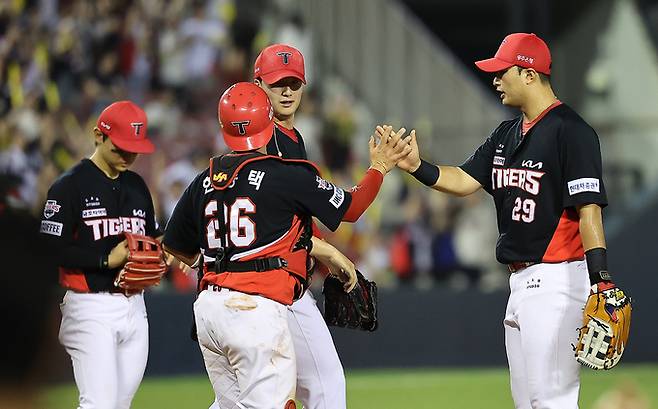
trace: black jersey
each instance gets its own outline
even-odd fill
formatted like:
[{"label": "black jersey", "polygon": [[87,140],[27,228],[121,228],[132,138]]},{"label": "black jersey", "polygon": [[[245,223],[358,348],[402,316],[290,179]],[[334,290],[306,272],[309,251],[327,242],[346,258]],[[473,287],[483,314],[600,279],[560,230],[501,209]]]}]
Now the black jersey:
[{"label": "black jersey", "polygon": [[[218,248],[222,247],[226,258],[231,261],[242,261],[262,257],[270,257],[290,248],[292,238],[302,219],[315,216],[331,230],[336,230],[351,202],[351,194],[323,179],[312,169],[312,165],[267,156],[258,160],[245,163],[225,190],[214,190],[209,168],[199,174],[186,189],[176,206],[166,227],[163,242],[167,247],[185,254],[196,254],[200,250],[206,262],[213,261]],[[283,291],[287,288],[276,290],[275,280],[283,286],[282,278],[274,280],[266,273],[240,273],[228,275],[228,281],[222,281],[221,286],[249,293],[257,293],[285,303],[291,303],[292,287],[288,294],[272,294],[272,291]],[[220,228],[217,218],[223,211],[227,236],[222,241],[219,234]],[[217,173],[214,177],[221,178],[222,174]]]},{"label": "black jersey", "polygon": [[85,159],[60,176],[49,189],[41,223],[41,231],[56,250],[60,267],[60,282],[63,287],[82,292],[114,291],[113,281],[119,269],[102,269],[101,265],[103,258],[122,240],[121,233],[125,231],[154,237],[158,234],[151,195],[143,179],[137,174],[131,171],[122,172],[116,179],[108,178],[90,159]]},{"label": "black jersey", "polygon": [[287,159],[299,159],[308,160],[303,139],[300,133],[295,129],[289,129],[285,128],[280,125],[276,125],[275,128],[274,133],[267,145],[267,152],[269,155],[278,156]]},{"label": "black jersey", "polygon": [[478,181],[488,193],[492,195],[496,206],[499,237],[496,248],[497,259],[502,263],[529,261],[534,262],[557,262],[580,259],[584,257],[576,205],[597,204],[605,206],[607,202],[602,176],[602,165],[599,141],[596,132],[575,112],[563,103],[551,109],[523,137],[522,132],[523,116],[503,122],[461,167],[466,172]]}]

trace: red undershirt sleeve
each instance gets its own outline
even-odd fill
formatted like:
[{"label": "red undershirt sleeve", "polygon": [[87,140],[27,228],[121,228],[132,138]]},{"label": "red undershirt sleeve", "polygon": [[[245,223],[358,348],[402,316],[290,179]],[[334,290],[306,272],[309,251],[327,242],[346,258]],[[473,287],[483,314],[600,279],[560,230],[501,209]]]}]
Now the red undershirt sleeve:
[{"label": "red undershirt sleeve", "polygon": [[323,239],[323,235],[322,232],[317,225],[317,224],[314,219],[312,222],[312,228],[313,236],[319,238],[319,239]]},{"label": "red undershirt sleeve", "polygon": [[368,169],[368,170],[359,184],[351,189],[352,200],[342,220],[349,222],[354,222],[359,219],[359,218],[374,200],[378,193],[383,181],[384,175],[375,169]]}]

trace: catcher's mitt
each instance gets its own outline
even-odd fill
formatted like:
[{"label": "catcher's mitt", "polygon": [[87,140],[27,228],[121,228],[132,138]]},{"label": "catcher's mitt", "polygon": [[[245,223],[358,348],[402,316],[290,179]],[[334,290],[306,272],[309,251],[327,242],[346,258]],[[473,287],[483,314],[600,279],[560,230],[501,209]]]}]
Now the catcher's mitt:
[{"label": "catcher's mitt", "polygon": [[357,270],[358,281],[353,290],[348,293],[344,292],[344,284],[334,276],[328,276],[325,280],[322,292],[324,295],[324,317],[327,324],[334,326],[365,330],[366,331],[374,331],[378,328],[377,313],[377,287],[375,283],[368,280]]},{"label": "catcher's mitt", "polygon": [[612,369],[620,360],[628,341],[631,316],[631,299],[620,289],[615,287],[611,282],[607,283],[599,283],[596,288],[590,295],[585,306],[584,313],[583,327],[579,329],[579,340],[575,348],[577,361],[583,365],[596,370],[605,369]]},{"label": "catcher's mitt", "polygon": [[163,251],[159,242],[155,239],[147,236],[129,233],[125,233],[129,252],[128,261],[117,275],[114,282],[114,286],[128,290],[142,290],[150,286],[158,285],[167,268],[164,258]]}]

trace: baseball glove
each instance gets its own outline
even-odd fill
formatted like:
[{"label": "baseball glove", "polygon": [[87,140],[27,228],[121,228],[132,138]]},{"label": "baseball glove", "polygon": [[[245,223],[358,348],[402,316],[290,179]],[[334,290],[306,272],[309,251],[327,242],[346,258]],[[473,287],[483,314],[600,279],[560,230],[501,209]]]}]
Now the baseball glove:
[{"label": "baseball glove", "polygon": [[620,360],[628,341],[632,307],[630,298],[620,289],[610,282],[597,284],[588,298],[584,311],[583,327],[579,329],[579,340],[575,348],[577,361],[583,365],[596,370],[604,369],[608,370],[615,366]]},{"label": "baseball glove", "polygon": [[344,292],[344,284],[334,276],[327,276],[324,283],[322,292],[324,296],[324,317],[327,324],[332,326],[345,327],[355,329],[360,329],[366,331],[374,331],[378,328],[377,313],[377,288],[376,283],[368,280],[357,270],[358,281],[353,290],[348,293]]},{"label": "baseball glove", "polygon": [[167,268],[162,248],[159,242],[155,239],[147,236],[129,233],[125,233],[129,253],[127,262],[117,275],[114,282],[114,286],[127,290],[141,290],[159,283]]}]

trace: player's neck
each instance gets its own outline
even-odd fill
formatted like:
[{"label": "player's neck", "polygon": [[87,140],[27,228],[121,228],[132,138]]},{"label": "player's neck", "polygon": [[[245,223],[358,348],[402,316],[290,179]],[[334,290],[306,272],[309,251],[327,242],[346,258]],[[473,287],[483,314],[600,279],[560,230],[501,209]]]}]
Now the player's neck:
[{"label": "player's neck", "polygon": [[116,179],[119,175],[119,171],[110,166],[102,157],[97,148],[97,150],[91,155],[90,159],[105,175],[111,179]]},{"label": "player's neck", "polygon": [[525,122],[530,122],[537,118],[542,112],[552,105],[558,100],[550,87],[547,87],[539,92],[529,95],[527,101],[521,108]]},{"label": "player's neck", "polygon": [[275,117],[274,122],[275,120],[275,123],[280,125],[288,129],[293,129],[294,127],[294,114],[287,117]]}]

